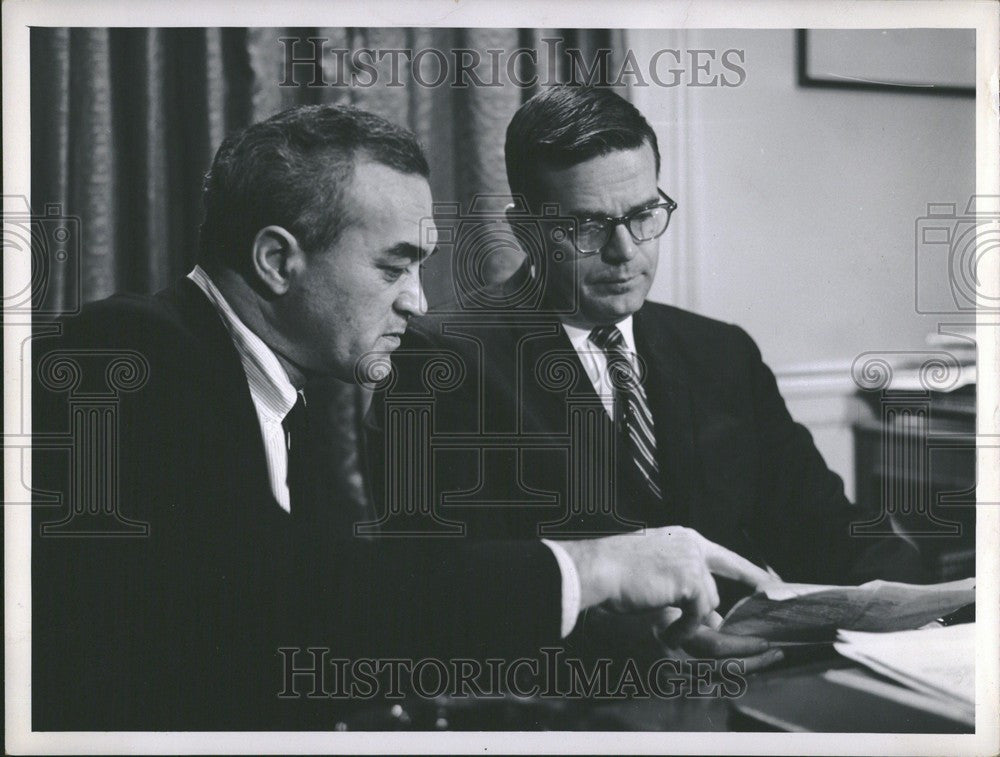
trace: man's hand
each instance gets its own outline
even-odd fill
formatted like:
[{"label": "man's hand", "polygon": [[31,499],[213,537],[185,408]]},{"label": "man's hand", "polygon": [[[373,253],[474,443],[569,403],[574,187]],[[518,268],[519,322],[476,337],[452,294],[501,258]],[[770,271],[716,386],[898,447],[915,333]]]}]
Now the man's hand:
[{"label": "man's hand", "polygon": [[671,638],[681,641],[692,636],[718,605],[719,599],[713,574],[737,580],[754,587],[774,580],[767,572],[727,549],[706,539],[694,530],[681,527],[664,527],[635,533],[584,541],[568,541],[560,542],[574,561],[581,581],[581,609],[602,605],[617,612],[639,612],[672,606],[680,609],[682,615],[668,627]]},{"label": "man's hand", "polygon": [[[748,673],[768,667],[781,661],[785,654],[778,648],[772,648],[768,641],[757,637],[729,634],[718,630],[722,622],[722,617],[713,611],[702,626],[679,644],[684,652],[694,658],[739,659],[743,662],[742,672]],[[667,608],[667,627],[657,635],[668,648],[675,645],[674,637],[669,630],[670,616],[675,608]]]},{"label": "man's hand", "polygon": [[641,666],[648,666],[662,658],[679,659],[736,659],[742,661],[741,672],[750,673],[773,665],[783,660],[783,652],[760,638],[727,634],[718,630],[723,618],[713,611],[702,625],[681,644],[676,643],[666,630],[680,618],[681,610],[671,607],[640,613],[617,613],[598,607],[589,609],[581,618],[582,628],[578,642],[583,652],[591,657],[632,658]]}]

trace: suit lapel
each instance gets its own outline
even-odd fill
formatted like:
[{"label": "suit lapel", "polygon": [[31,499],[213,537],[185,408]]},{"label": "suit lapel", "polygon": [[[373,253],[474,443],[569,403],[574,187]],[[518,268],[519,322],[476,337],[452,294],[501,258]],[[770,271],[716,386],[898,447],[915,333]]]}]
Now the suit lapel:
[{"label": "suit lapel", "polygon": [[[220,416],[229,419],[224,448],[211,451],[217,453],[221,464],[240,472],[228,480],[244,482],[246,494],[256,500],[262,499],[268,503],[267,511],[281,512],[271,495],[261,430],[241,360],[220,315],[195,283],[185,277],[158,295],[177,313],[192,335],[189,352],[178,350],[177,355],[192,372],[192,382],[197,382],[218,410]],[[195,390],[181,387],[181,391]]]},{"label": "suit lapel", "polygon": [[[697,519],[697,509],[692,510],[691,505],[698,501],[700,469],[695,450],[691,386],[682,368],[679,349],[673,343],[666,325],[658,322],[650,308],[644,307],[633,316],[637,351],[645,367],[644,385],[654,418],[658,461],[664,486],[664,499],[676,513],[678,522],[686,524]],[[528,433],[536,429],[565,432],[568,415],[567,403],[573,401],[600,404],[600,400],[583,367],[578,354],[558,321],[554,320],[544,334],[525,340],[521,353],[528,371],[523,400],[525,429]],[[545,388],[544,375],[551,375],[552,360],[561,360],[571,367],[572,380],[569,386],[559,391]],[[543,332],[539,325],[524,333]],[[540,396],[529,396],[529,392],[538,392]]]},{"label": "suit lapel", "polygon": [[504,301],[515,303],[514,309],[529,311],[516,327],[517,334],[515,352],[518,361],[517,372],[525,416],[523,420],[526,429],[566,429],[566,405],[567,401],[600,402],[575,349],[557,317],[538,312],[539,303],[526,296],[533,280],[529,261],[525,260],[516,272],[500,285]]},{"label": "suit lapel", "polygon": [[637,352],[645,367],[644,386],[654,419],[658,458],[665,500],[675,511],[680,525],[691,525],[697,521],[698,481],[700,473],[695,454],[691,387],[681,368],[680,352],[673,343],[669,329],[655,318],[655,312],[647,304],[634,315],[634,330]]},{"label": "suit lapel", "polygon": [[522,405],[525,415],[524,424],[525,430],[540,429],[562,433],[567,431],[568,403],[573,402],[601,405],[601,401],[591,383],[576,351],[559,321],[554,319],[546,323],[540,321],[525,330],[527,338],[520,342],[522,390]]}]

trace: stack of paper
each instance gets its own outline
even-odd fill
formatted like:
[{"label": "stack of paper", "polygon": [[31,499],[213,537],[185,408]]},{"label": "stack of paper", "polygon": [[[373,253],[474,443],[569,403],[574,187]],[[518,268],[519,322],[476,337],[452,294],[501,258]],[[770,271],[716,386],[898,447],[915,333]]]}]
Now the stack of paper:
[{"label": "stack of paper", "polygon": [[834,647],[842,655],[940,704],[945,708],[955,711],[957,716],[972,723],[974,714],[975,676],[975,623],[890,633],[871,633],[851,631],[840,631]]}]

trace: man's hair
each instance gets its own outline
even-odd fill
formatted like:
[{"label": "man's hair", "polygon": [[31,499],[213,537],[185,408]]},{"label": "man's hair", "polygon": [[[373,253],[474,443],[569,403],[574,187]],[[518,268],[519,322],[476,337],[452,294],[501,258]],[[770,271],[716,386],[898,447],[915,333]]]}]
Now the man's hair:
[{"label": "man's hair", "polygon": [[655,133],[641,113],[630,103],[609,89],[590,86],[558,85],[542,91],[523,104],[514,115],[506,131],[505,154],[508,182],[512,193],[532,196],[538,168],[566,168],[612,151],[638,148],[648,142],[654,152],[657,175],[660,167],[660,157]]},{"label": "man's hair", "polygon": [[333,244],[342,226],[341,198],[358,160],[371,160],[407,174],[429,176],[429,166],[413,133],[376,115],[349,106],[313,105],[290,108],[227,137],[219,148],[203,185],[204,218],[200,232],[200,260],[216,261],[236,270],[247,265],[249,250],[259,229],[276,224],[293,234],[307,253],[322,250]]}]

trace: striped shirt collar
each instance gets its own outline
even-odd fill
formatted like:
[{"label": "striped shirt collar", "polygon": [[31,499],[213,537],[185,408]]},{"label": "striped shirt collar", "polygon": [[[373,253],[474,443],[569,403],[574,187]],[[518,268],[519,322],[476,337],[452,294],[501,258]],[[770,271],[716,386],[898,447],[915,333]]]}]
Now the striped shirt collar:
[{"label": "striped shirt collar", "polygon": [[188,276],[204,293],[219,313],[230,334],[246,374],[252,398],[258,413],[266,419],[281,423],[297,401],[297,391],[289,379],[287,373],[272,350],[252,331],[242,322],[208,274],[197,264]]}]

